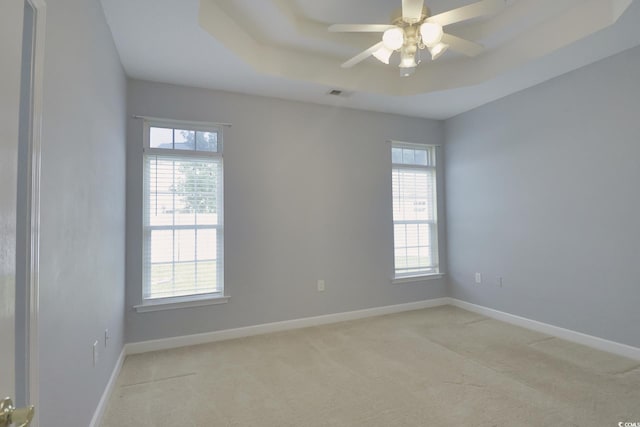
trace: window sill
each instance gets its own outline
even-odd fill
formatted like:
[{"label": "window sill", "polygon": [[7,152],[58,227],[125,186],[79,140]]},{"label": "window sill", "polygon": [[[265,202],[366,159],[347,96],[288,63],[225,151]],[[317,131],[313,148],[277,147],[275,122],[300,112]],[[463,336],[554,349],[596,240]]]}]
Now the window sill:
[{"label": "window sill", "polygon": [[134,306],[134,309],[139,313],[159,311],[186,308],[205,306],[223,304],[229,302],[230,298],[229,296],[213,296],[199,297],[185,297],[160,299],[160,300],[148,302],[143,304]]},{"label": "window sill", "polygon": [[434,274],[429,274],[413,276],[403,276],[391,279],[391,284],[397,284],[414,283],[424,281],[440,279],[444,276],[444,273],[432,273]]}]

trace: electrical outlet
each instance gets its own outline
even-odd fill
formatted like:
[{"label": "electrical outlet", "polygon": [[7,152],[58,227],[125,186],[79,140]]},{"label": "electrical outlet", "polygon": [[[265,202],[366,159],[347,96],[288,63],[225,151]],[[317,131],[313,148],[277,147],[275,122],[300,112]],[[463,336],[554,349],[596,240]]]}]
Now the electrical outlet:
[{"label": "electrical outlet", "polygon": [[318,280],[317,283],[317,289],[320,293],[321,292],[325,291],[325,281],[323,280]]},{"label": "electrical outlet", "polygon": [[475,273],[475,283],[479,284],[482,283],[482,277],[481,273]]},{"label": "electrical outlet", "polygon": [[108,345],[108,342],[111,337],[108,329],[105,329],[104,336],[104,343],[105,349]]},{"label": "electrical outlet", "polygon": [[497,282],[499,287],[502,288],[503,286],[503,279],[502,277],[498,277]]},{"label": "electrical outlet", "polygon": [[98,340],[96,340],[93,345],[93,366],[95,367],[97,364],[99,359],[98,348],[99,343]]}]

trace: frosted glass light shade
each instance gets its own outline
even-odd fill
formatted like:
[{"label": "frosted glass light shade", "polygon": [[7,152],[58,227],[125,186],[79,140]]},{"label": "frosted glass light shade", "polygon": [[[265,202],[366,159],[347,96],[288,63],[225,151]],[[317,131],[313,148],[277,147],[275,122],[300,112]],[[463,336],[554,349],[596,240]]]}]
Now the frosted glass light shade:
[{"label": "frosted glass light shade", "polygon": [[437,59],[441,56],[448,50],[449,46],[449,45],[443,43],[439,43],[432,47],[429,47],[429,50],[432,56],[432,60],[436,60]]},{"label": "frosted glass light shade", "polygon": [[383,45],[377,50],[373,53],[373,56],[383,63],[385,64],[389,64],[389,61],[391,56],[393,52],[394,51],[387,48],[387,47]]},{"label": "frosted glass light shade", "polygon": [[442,26],[438,24],[426,22],[421,25],[420,30],[423,42],[426,46],[431,47],[435,46],[440,43],[442,39],[444,34]]},{"label": "frosted glass light shade", "polygon": [[413,68],[417,66],[416,57],[415,59],[415,54],[408,54],[402,51],[401,56],[401,60],[399,66],[401,68]]},{"label": "frosted glass light shade", "polygon": [[398,50],[403,46],[404,42],[404,32],[400,27],[397,27],[386,30],[383,34],[383,42],[385,47],[390,50]]}]

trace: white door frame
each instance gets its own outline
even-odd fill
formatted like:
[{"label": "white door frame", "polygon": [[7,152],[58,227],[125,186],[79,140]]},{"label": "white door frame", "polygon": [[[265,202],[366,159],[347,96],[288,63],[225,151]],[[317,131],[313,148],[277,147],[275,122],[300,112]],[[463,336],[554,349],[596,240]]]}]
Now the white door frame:
[{"label": "white door frame", "polygon": [[26,160],[22,167],[26,167],[26,181],[22,190],[26,190],[26,213],[25,228],[17,231],[16,239],[23,239],[25,251],[25,262],[18,267],[26,270],[24,274],[26,289],[25,308],[26,336],[26,397],[28,404],[36,406],[36,413],[31,425],[37,427],[39,423],[38,411],[39,397],[39,362],[38,358],[39,350],[38,328],[39,310],[39,260],[40,238],[40,167],[42,135],[44,60],[46,9],[45,0],[24,0],[25,8],[30,7],[33,13],[32,38],[30,70],[21,70],[21,78],[29,77],[29,98],[20,102],[29,102],[27,117],[20,118],[29,122],[25,123],[26,135],[21,135],[21,144],[26,144]]}]

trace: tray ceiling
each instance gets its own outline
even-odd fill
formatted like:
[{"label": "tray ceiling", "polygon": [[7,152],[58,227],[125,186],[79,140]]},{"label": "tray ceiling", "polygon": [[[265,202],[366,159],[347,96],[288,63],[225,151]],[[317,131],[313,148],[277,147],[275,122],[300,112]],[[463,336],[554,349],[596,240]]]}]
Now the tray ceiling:
[{"label": "tray ceiling", "polygon": [[[447,53],[436,62],[424,59],[413,76],[401,79],[397,67],[369,59],[351,69],[341,69],[340,64],[353,55],[379,41],[380,34],[329,33],[326,28],[333,23],[389,23],[391,14],[400,6],[400,0],[261,0],[101,0],[124,66],[129,76],[141,79],[247,93],[433,118],[446,118],[640,44],[640,0],[507,0],[505,9],[497,15],[447,27],[450,33],[482,43],[487,50],[475,59]],[[426,0],[433,14],[472,3],[477,0]],[[352,94],[349,98],[332,99],[325,94],[332,88],[342,89]]]}]

